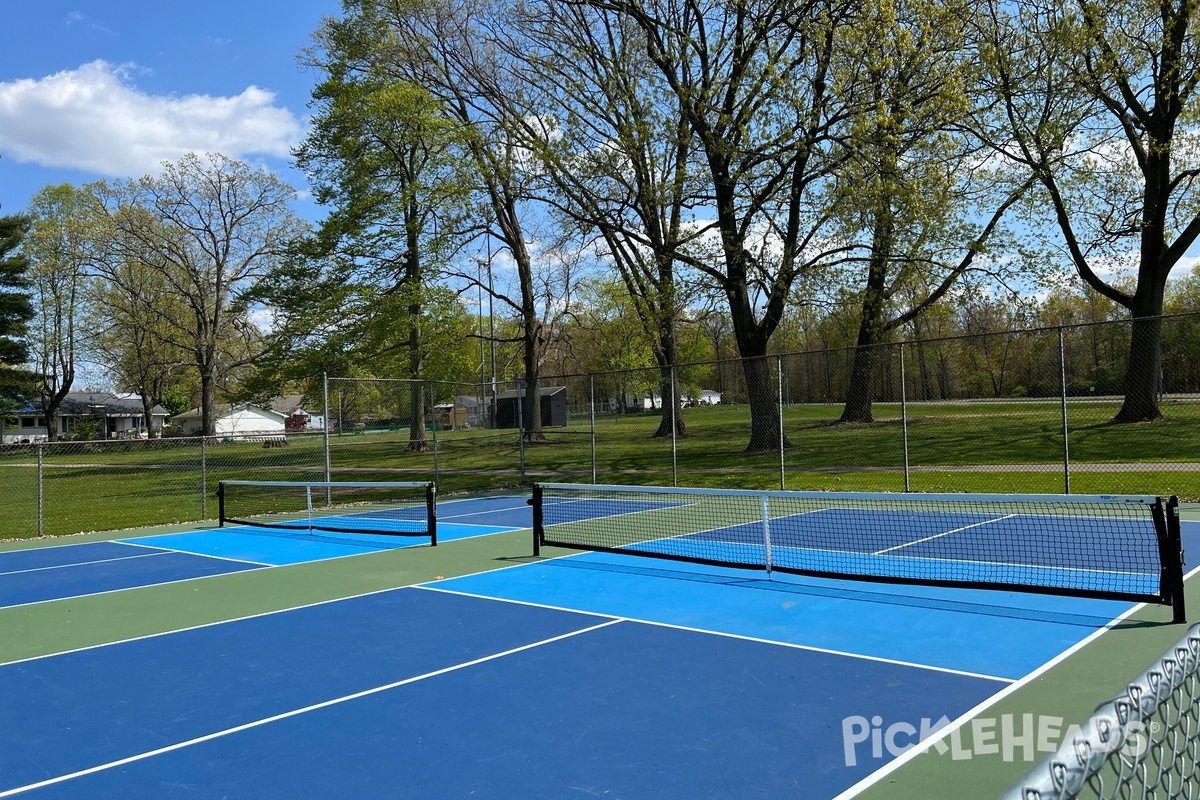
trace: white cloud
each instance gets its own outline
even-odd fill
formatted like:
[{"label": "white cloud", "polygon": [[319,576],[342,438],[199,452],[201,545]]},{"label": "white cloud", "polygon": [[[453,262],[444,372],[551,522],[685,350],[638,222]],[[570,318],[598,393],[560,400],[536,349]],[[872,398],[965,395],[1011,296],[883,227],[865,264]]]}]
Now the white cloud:
[{"label": "white cloud", "polygon": [[302,124],[289,110],[273,105],[274,93],[252,86],[233,97],[152,95],[139,90],[130,79],[131,67],[96,61],[43,78],[0,82],[0,153],[13,160],[49,167],[74,169],[106,176],[135,177],[158,171],[163,161],[174,161],[189,152],[219,152],[239,160],[251,155],[285,157],[302,135]]}]

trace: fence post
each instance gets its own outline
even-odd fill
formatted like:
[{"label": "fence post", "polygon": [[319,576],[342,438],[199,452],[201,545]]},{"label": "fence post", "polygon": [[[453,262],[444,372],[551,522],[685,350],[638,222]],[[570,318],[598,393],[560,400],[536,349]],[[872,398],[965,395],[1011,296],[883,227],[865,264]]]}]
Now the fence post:
[{"label": "fence post", "polygon": [[1070,494],[1069,430],[1068,423],[1067,388],[1064,335],[1063,326],[1058,326],[1058,338],[1060,361],[1060,393],[1063,443],[1064,489],[1066,494]]},{"label": "fence post", "polygon": [[[433,380],[428,383],[429,393],[429,417],[432,421],[430,426],[433,440],[434,480],[435,487],[440,489],[440,472],[438,440],[437,431],[439,424],[435,410],[435,394]],[[450,412],[450,419],[453,423],[454,407],[453,396],[452,398]]]},{"label": "fence post", "polygon": [[903,460],[904,492],[911,492],[909,457],[909,444],[907,412],[906,376],[905,348],[904,343],[900,343],[899,348],[901,397],[902,426]]},{"label": "fence post", "polygon": [[784,445],[785,437],[783,414],[783,403],[784,399],[783,384],[783,356],[777,356],[777,396],[778,401],[777,410],[778,428],[780,491],[786,490],[785,453]]},{"label": "fence post", "polygon": [[516,381],[517,412],[518,422],[519,458],[519,482],[523,484],[525,481],[525,440],[524,413],[523,409],[524,403],[522,382],[520,376],[517,376]]},{"label": "fence post", "polygon": [[206,446],[207,440],[207,436],[201,436],[201,517],[202,521],[207,521],[207,450]]},{"label": "fence post", "polygon": [[671,437],[672,467],[672,486],[678,487],[677,443],[677,403],[675,383],[675,368],[673,364],[669,367],[669,390]]},{"label": "fence post", "polygon": [[329,429],[330,421],[328,391],[328,377],[326,372],[322,372],[322,379],[323,401],[323,435],[324,479],[327,483],[331,481],[331,466],[330,443]]},{"label": "fence post", "polygon": [[595,402],[594,373],[589,376],[589,397],[590,419],[591,453],[591,480],[592,484],[597,484],[597,468],[596,435]]},{"label": "fence post", "polygon": [[36,447],[37,479],[37,534],[40,539],[44,535],[44,499],[43,488],[44,484],[43,477],[43,446],[40,442]]}]

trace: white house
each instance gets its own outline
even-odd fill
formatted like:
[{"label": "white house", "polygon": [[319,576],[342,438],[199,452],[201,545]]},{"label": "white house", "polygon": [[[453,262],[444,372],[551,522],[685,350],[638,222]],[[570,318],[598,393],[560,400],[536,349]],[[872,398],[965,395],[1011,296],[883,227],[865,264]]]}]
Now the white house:
[{"label": "white house", "polygon": [[0,413],[0,444],[41,442],[72,437],[81,423],[93,423],[95,427],[94,437],[101,439],[128,439],[159,435],[167,416],[166,410],[157,404],[151,409],[152,427],[147,430],[142,400],[138,395],[80,391],[68,393],[60,403],[58,424],[53,432],[49,428],[46,416],[39,403],[32,403]]},{"label": "white house", "polygon": [[[284,434],[287,415],[280,412],[250,404],[239,405],[218,405],[216,409],[214,431],[215,436],[247,436]],[[194,408],[171,417],[171,424],[177,428],[180,434],[187,436],[202,435],[202,420],[200,408]]]}]

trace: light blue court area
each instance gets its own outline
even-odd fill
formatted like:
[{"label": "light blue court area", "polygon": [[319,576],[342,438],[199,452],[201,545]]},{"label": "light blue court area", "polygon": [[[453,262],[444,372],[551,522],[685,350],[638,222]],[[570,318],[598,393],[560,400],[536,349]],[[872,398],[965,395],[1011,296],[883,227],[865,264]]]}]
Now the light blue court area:
[{"label": "light blue court area", "polygon": [[[392,549],[429,546],[428,542],[408,536],[327,531],[314,531],[234,525],[217,529],[141,537],[124,541],[130,543],[213,557],[243,560],[269,566],[284,566],[358,555]],[[438,540],[443,542],[507,532],[530,527],[532,511],[524,497],[490,497],[439,501],[438,506]]]},{"label": "light blue court area", "polygon": [[978,590],[874,584],[775,574],[770,581],[761,573],[692,564],[678,565],[618,554],[588,553],[430,584],[449,590],[730,634],[1017,681],[1092,634],[1132,606],[1125,602]]},{"label": "light blue court area", "polygon": [[120,590],[257,569],[261,564],[192,554],[165,549],[112,542],[90,543],[4,552],[0,556],[0,608]]}]

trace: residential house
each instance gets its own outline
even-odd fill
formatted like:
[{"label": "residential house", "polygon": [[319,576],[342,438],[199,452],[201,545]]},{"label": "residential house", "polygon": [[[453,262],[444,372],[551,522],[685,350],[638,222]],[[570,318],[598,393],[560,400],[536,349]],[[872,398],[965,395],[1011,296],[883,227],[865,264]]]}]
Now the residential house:
[{"label": "residential house", "polygon": [[142,401],[138,395],[80,391],[67,393],[60,406],[58,425],[51,431],[40,401],[30,402],[21,407],[0,413],[0,443],[7,444],[40,442],[72,438],[81,424],[95,425],[95,431],[92,435],[99,439],[120,439],[156,437],[160,435],[168,412],[158,404],[152,408],[152,426],[147,429]]}]

